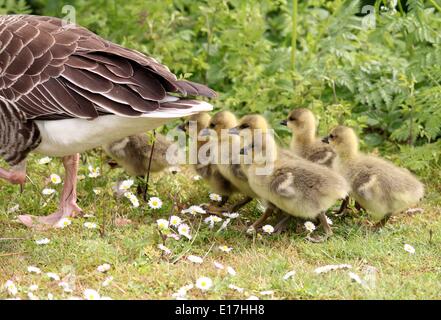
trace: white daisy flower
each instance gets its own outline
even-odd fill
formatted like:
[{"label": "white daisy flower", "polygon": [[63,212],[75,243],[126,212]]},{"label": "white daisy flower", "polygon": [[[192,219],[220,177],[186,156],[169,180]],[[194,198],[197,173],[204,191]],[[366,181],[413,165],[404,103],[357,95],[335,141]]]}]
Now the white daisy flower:
[{"label": "white daisy flower", "polygon": [[408,214],[423,213],[424,211],[424,209],[422,208],[410,208],[405,212]]},{"label": "white daisy flower", "polygon": [[96,195],[100,195],[102,191],[102,190],[98,188],[94,188],[93,191]]},{"label": "white daisy flower", "polygon": [[240,215],[240,214],[235,212],[233,213],[223,213],[223,217],[224,216],[231,219],[235,219],[239,217]]},{"label": "white daisy flower", "polygon": [[18,291],[18,290],[16,286],[12,280],[7,280],[4,286],[8,293],[13,296],[17,295]]},{"label": "white daisy flower", "polygon": [[46,276],[52,280],[57,281],[61,280],[60,279],[59,275],[55,273],[49,272],[45,274],[47,275]]},{"label": "white daisy flower", "polygon": [[38,164],[43,165],[50,163],[53,160],[49,157],[42,157],[44,158],[40,158],[38,161]]},{"label": "white daisy flower", "polygon": [[256,295],[252,295],[250,296],[245,300],[260,300],[259,297],[255,296]]},{"label": "white daisy flower", "polygon": [[209,227],[211,230],[214,226],[216,222],[218,222],[222,221],[222,218],[221,218],[217,216],[212,215],[204,219],[204,222],[209,225]]},{"label": "white daisy flower", "polygon": [[326,220],[329,225],[333,225],[333,221],[328,217],[326,215]]},{"label": "white daisy flower", "polygon": [[192,179],[195,181],[198,181],[202,179],[203,178],[199,175],[195,175],[195,177],[194,175]]},{"label": "white daisy flower", "polygon": [[127,191],[131,188],[134,183],[134,180],[130,179],[122,181],[119,185],[119,189],[123,191]]},{"label": "white daisy flower", "polygon": [[29,286],[28,290],[31,291],[37,291],[39,287],[38,285],[34,284],[30,286]]},{"label": "white daisy flower", "polygon": [[30,301],[31,300],[39,300],[39,298],[31,292],[28,292],[27,295]]},{"label": "white daisy flower", "polygon": [[160,244],[159,243],[158,248],[166,254],[168,255],[172,253],[172,252],[169,248],[162,244]]},{"label": "white daisy flower", "polygon": [[212,287],[213,283],[211,279],[207,277],[201,277],[197,279],[196,283],[196,287],[201,290],[203,291],[207,291],[208,290]]},{"label": "white daisy flower", "polygon": [[415,248],[412,246],[408,244],[405,244],[404,246],[404,250],[411,254],[414,254],[415,252]]},{"label": "white daisy flower", "polygon": [[149,207],[153,209],[160,209],[162,206],[162,200],[160,198],[156,197],[151,197],[148,202]]},{"label": "white daisy flower", "polygon": [[137,197],[131,192],[127,192],[123,194],[125,195],[124,196],[132,203],[132,206],[136,208],[139,207],[139,201]]},{"label": "white daisy flower", "polygon": [[326,273],[330,271],[341,269],[351,269],[352,267],[351,265],[347,264],[342,264],[338,265],[328,265],[316,268],[314,271],[317,274]]},{"label": "white daisy flower", "polygon": [[262,227],[262,229],[265,233],[270,234],[272,234],[274,231],[274,227],[270,225],[266,225]]},{"label": "white daisy flower", "polygon": [[186,224],[180,224],[178,228],[178,233],[183,236],[184,236],[188,239],[190,239],[192,238],[190,234],[190,227]]},{"label": "white daisy flower", "polygon": [[86,289],[83,291],[83,295],[86,300],[100,300],[101,298],[99,294],[96,290],[90,289]]},{"label": "white daisy flower", "polygon": [[230,266],[228,266],[227,269],[227,273],[231,276],[236,276],[237,272]]},{"label": "white daisy flower", "polygon": [[287,280],[295,276],[296,272],[297,271],[294,270],[290,271],[283,276],[283,280]]},{"label": "white daisy flower", "polygon": [[189,284],[189,285],[184,286],[179,289],[176,293],[172,294],[172,296],[178,300],[186,300],[187,298],[187,292],[192,289],[194,288],[193,284]]},{"label": "white daisy flower", "polygon": [[48,293],[47,298],[47,300],[54,300],[54,295],[52,293]]},{"label": "white daisy flower", "polygon": [[111,265],[107,263],[105,263],[103,264],[98,266],[97,269],[98,272],[104,273],[110,270],[111,269]]},{"label": "white daisy flower", "polygon": [[176,216],[174,216],[174,215],[170,217],[169,221],[171,226],[176,227],[177,227],[181,224],[182,220],[180,217]]},{"label": "white daisy flower", "polygon": [[42,238],[44,239],[35,240],[35,243],[38,245],[45,245],[50,243],[50,239],[46,238]]},{"label": "white daisy flower", "polygon": [[82,225],[86,228],[89,229],[95,229],[97,228],[97,224],[95,223],[90,222],[86,222]]},{"label": "white daisy flower", "polygon": [[261,291],[260,294],[263,295],[274,295],[274,291],[272,290],[267,290],[265,291]]},{"label": "white daisy flower", "polygon": [[19,204],[14,205],[13,207],[9,208],[7,212],[9,213],[13,213],[18,211],[20,208]]},{"label": "white daisy flower", "polygon": [[232,251],[234,249],[231,247],[229,247],[225,245],[221,246],[219,246],[219,251],[220,249],[223,253],[224,252],[228,253]]},{"label": "white daisy flower", "polygon": [[86,176],[82,174],[77,176],[77,180],[80,181],[84,180],[86,177]]},{"label": "white daisy flower", "polygon": [[55,189],[49,188],[45,188],[42,190],[42,194],[45,195],[51,195],[55,193],[56,191]]},{"label": "white daisy flower", "polygon": [[61,228],[62,229],[72,224],[71,220],[68,218],[63,218],[59,220],[56,225],[57,228]]},{"label": "white daisy flower", "polygon": [[214,265],[216,269],[222,270],[224,269],[224,265],[220,263],[215,261],[216,262],[213,262]]},{"label": "white daisy flower", "polygon": [[177,241],[181,240],[180,239],[180,236],[174,233],[170,233],[166,235],[168,237],[166,238],[171,238]]},{"label": "white daisy flower", "polygon": [[193,205],[188,208],[181,211],[182,214],[184,214],[188,213],[194,216],[198,214],[205,214],[206,212],[202,207],[195,205]]},{"label": "white daisy flower", "polygon": [[160,230],[167,230],[169,227],[169,221],[164,219],[159,219],[155,222],[157,222],[157,225]]},{"label": "white daisy flower", "polygon": [[63,291],[67,293],[72,293],[73,291],[73,290],[67,282],[60,282],[59,281],[58,286],[62,287]]},{"label": "white daisy flower", "polygon": [[103,282],[102,281],[102,286],[105,287],[109,286],[111,282],[112,282],[114,278],[111,276],[108,277],[107,276]]},{"label": "white daisy flower", "polygon": [[200,256],[191,255],[186,258],[193,263],[200,264],[204,263],[203,262],[203,258],[199,257]]},{"label": "white daisy flower", "polygon": [[28,272],[31,273],[41,274],[41,269],[37,267],[33,266],[29,266],[27,269]]},{"label": "white daisy flower", "polygon": [[348,274],[351,280],[359,284],[364,287],[368,288],[368,286],[366,282],[362,279],[361,278],[360,276],[353,272],[349,272]]},{"label": "white daisy flower", "polygon": [[244,292],[244,288],[239,287],[233,284],[229,284],[228,287],[229,288],[236,291],[240,293],[243,293]]},{"label": "white daisy flower", "polygon": [[220,194],[211,193],[209,196],[209,198],[213,201],[217,202],[221,202],[222,200],[222,196],[218,195]]},{"label": "white daisy flower", "polygon": [[314,224],[315,223],[313,223],[309,221],[308,221],[304,223],[305,228],[309,233],[313,232],[316,228]]},{"label": "white daisy flower", "polygon": [[176,299],[177,300],[187,300],[187,291],[182,288],[181,287],[178,291],[172,294],[172,297]]},{"label": "white daisy flower", "polygon": [[51,174],[50,177],[51,182],[54,184],[60,184],[62,181],[59,175],[55,174]]},{"label": "white daisy flower", "polygon": [[229,219],[226,219],[218,230],[217,232],[219,232],[225,229],[226,229],[229,224],[231,220],[232,219],[227,218]]},{"label": "white daisy flower", "polygon": [[88,177],[92,178],[96,178],[100,176],[100,168],[98,167],[95,168],[91,166],[88,167],[89,172]]}]

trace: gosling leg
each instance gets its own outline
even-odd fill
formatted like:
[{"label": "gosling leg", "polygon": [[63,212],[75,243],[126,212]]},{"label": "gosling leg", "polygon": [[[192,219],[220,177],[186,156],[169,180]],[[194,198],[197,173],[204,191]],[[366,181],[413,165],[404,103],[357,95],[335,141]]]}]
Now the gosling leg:
[{"label": "gosling leg", "polygon": [[385,217],[376,224],[375,224],[373,228],[375,232],[376,231],[377,231],[384,227],[392,215],[393,214],[387,214]]},{"label": "gosling leg", "polygon": [[245,198],[241,200],[232,206],[228,211],[229,212],[236,212],[241,208],[253,200],[253,198],[249,197],[245,197]]},{"label": "gosling leg", "polygon": [[265,221],[273,214],[274,210],[271,206],[269,206],[260,218],[257,220],[248,228],[247,233],[251,233],[256,231],[260,226],[262,226]]},{"label": "gosling leg", "polygon": [[344,199],[343,200],[339,209],[335,214],[335,216],[341,217],[345,216],[345,210],[347,209],[349,202],[349,196],[348,196]]},{"label": "gosling leg", "polygon": [[226,196],[222,196],[222,199],[219,203],[219,207],[223,207],[228,201],[229,200],[229,196],[225,195]]},{"label": "gosling leg", "polygon": [[276,234],[280,234],[285,231],[292,217],[291,215],[285,214],[282,213],[282,215],[274,228],[274,233]]},{"label": "gosling leg", "polygon": [[325,232],[325,236],[316,238],[314,238],[309,235],[308,235],[306,239],[309,241],[316,243],[320,243],[324,242],[330,237],[334,234],[333,233],[332,229],[327,220],[327,218],[325,212],[323,212],[319,214],[318,219],[321,225],[322,225]]}]

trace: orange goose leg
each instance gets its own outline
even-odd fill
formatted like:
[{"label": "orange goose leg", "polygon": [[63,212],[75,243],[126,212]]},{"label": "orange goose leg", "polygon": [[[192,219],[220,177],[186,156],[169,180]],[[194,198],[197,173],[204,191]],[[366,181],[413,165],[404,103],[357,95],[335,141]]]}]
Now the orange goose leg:
[{"label": "orange goose leg", "polygon": [[72,217],[82,213],[82,211],[76,203],[77,199],[76,189],[77,179],[77,175],[79,160],[79,154],[63,157],[63,163],[65,170],[65,179],[62,193],[59,208],[55,213],[44,217],[36,217],[29,215],[23,215],[18,217],[19,220],[28,227],[34,227],[38,228],[45,227],[56,227],[58,222],[63,218]]},{"label": "orange goose leg", "polygon": [[13,184],[18,184],[22,185],[25,183],[26,177],[26,162],[24,161],[19,164],[11,168],[11,170],[6,170],[2,168],[0,168],[0,178],[4,179]]}]

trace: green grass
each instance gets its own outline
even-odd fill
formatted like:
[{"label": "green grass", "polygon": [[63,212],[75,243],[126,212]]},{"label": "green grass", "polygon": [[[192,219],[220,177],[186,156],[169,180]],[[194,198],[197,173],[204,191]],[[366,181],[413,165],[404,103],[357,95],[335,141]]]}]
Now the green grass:
[{"label": "green grass", "polygon": [[[12,221],[17,214],[27,213],[45,215],[55,210],[57,205],[57,195],[46,203],[47,197],[41,195],[41,190],[51,183],[47,180],[51,173],[64,174],[57,158],[47,165],[37,165],[38,156],[30,158],[29,175],[32,182],[27,183],[24,193],[20,194],[19,187],[0,182],[0,272],[0,287],[11,278],[19,289],[18,297],[26,298],[29,285],[37,284],[39,288],[34,294],[44,299],[51,292],[56,299],[82,295],[83,289],[90,288],[114,299],[170,299],[178,289],[202,276],[210,277],[214,283],[212,289],[204,293],[197,289],[190,290],[187,297],[197,299],[242,299],[254,294],[265,299],[439,299],[441,290],[441,227],[439,181],[436,177],[427,186],[427,195],[421,206],[426,212],[412,216],[403,214],[395,218],[380,232],[373,233],[366,228],[368,217],[364,214],[354,214],[342,220],[333,217],[335,235],[325,243],[315,244],[305,241],[305,234],[288,233],[278,236],[248,237],[245,232],[247,220],[251,221],[260,215],[255,201],[242,211],[239,219],[233,221],[226,231],[217,233],[206,226],[201,216],[188,222],[192,229],[193,240],[167,240],[166,244],[173,252],[169,258],[162,257],[157,247],[161,240],[156,227],[156,219],[168,217],[184,206],[208,202],[209,191],[203,181],[194,181],[192,172],[187,168],[175,176],[166,172],[153,176],[152,194],[160,197],[164,203],[160,210],[151,210],[143,201],[138,209],[132,208],[127,199],[116,199],[110,190],[116,181],[128,178],[120,169],[112,170],[106,165],[102,164],[102,175],[95,179],[87,178],[79,182],[79,205],[87,212],[97,216],[91,219],[77,218],[68,228],[48,231],[29,230]],[[43,276],[28,273],[26,268],[31,265],[39,267],[44,272],[55,272],[74,287],[74,292],[67,294],[54,282]],[[368,289],[351,280],[347,272],[351,271],[363,278],[366,265],[377,268],[376,287]],[[88,163],[99,167],[104,159],[97,153],[84,156],[80,174],[87,174]],[[313,270],[321,265],[352,264],[352,270],[338,270],[316,275]],[[237,270],[237,275],[233,277],[213,267],[214,260]],[[134,224],[122,227],[111,225],[112,216],[130,218]],[[194,265],[185,258],[191,254],[204,256],[204,264]],[[106,274],[98,273],[96,267],[104,263],[112,264],[111,270]],[[84,229],[83,224],[86,220],[96,222],[101,227],[96,230]],[[107,288],[100,285],[109,274],[115,278]],[[403,249],[405,243],[411,244],[417,251],[411,255]],[[228,288],[229,283],[244,288],[246,292],[240,293]],[[297,274],[291,279],[283,281],[283,275],[294,269]],[[235,248],[229,253],[223,253],[218,248],[221,244]],[[37,245],[34,240],[48,238],[52,241],[47,245]],[[274,290],[274,296],[262,296],[260,291]],[[17,204],[21,205],[18,212],[8,213],[9,209]],[[0,288],[0,298],[9,298],[7,292]],[[98,196],[92,191],[98,187],[103,191]],[[176,196],[175,207],[170,195]],[[18,238],[9,241],[3,238]],[[60,192],[60,184],[55,187]],[[430,242],[430,229],[433,235]]]}]

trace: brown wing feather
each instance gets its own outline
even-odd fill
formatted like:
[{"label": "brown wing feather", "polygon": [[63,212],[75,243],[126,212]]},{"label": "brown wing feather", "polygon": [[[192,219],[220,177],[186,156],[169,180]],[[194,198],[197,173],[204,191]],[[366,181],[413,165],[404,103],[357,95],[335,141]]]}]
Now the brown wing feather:
[{"label": "brown wing feather", "polygon": [[95,118],[102,114],[114,114],[137,117],[146,112],[150,112],[162,108],[189,108],[189,103],[161,103],[169,91],[185,95],[215,97],[215,92],[205,86],[187,81],[178,81],[168,68],[154,59],[136,51],[124,48],[103,39],[84,28],[70,25],[66,28],[58,18],[22,15],[0,16],[0,41],[2,45],[0,49],[0,96],[12,102],[23,111],[27,119]]}]

